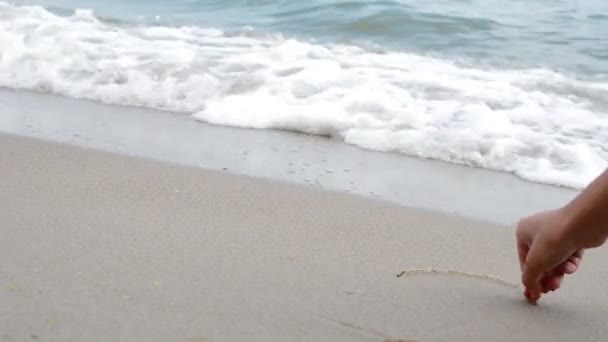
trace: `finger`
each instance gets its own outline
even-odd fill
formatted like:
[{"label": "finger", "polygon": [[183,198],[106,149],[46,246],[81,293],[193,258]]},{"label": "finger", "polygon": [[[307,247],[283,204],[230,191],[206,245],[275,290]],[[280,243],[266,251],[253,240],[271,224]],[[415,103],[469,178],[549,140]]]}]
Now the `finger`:
[{"label": "finger", "polygon": [[567,274],[570,274],[575,273],[582,259],[582,251],[579,251],[575,253],[564,262],[558,266],[555,270],[555,271]]},{"label": "finger", "polygon": [[538,296],[542,291],[541,280],[544,272],[543,265],[538,262],[538,261],[531,252],[527,257],[523,267],[522,278],[522,282],[526,288],[530,291],[531,295],[534,297]]},{"label": "finger", "polygon": [[520,271],[524,272],[523,271],[526,258],[529,251],[529,247],[528,244],[523,242],[522,240],[518,239],[517,246],[519,261],[520,267]]},{"label": "finger", "polygon": [[575,272],[577,268],[576,264],[570,260],[567,260],[554,268],[553,273],[556,274],[571,274]]},{"label": "finger", "polygon": [[530,284],[530,286],[526,285],[525,285],[526,289],[527,293],[526,298],[532,303],[536,303],[540,298],[543,291],[539,281],[537,280],[529,280],[529,277],[527,280],[523,280],[524,284]]},{"label": "finger", "polygon": [[540,293],[536,294],[532,294],[532,292],[528,289],[526,288],[524,291],[524,295],[528,302],[532,304],[536,304],[541,297],[541,295]]},{"label": "finger", "polygon": [[577,251],[570,257],[571,261],[577,266],[577,269],[579,265],[582,260],[584,254],[584,250],[583,251],[582,249]]},{"label": "finger", "polygon": [[539,294],[542,292],[542,287],[540,283],[543,277],[545,272],[553,273],[558,266],[562,264],[573,255],[580,256],[580,252],[576,251],[563,253],[566,251],[551,244],[549,240],[545,239],[537,239],[531,245],[525,260],[524,269],[522,273],[522,283],[531,291],[532,295]]},{"label": "finger", "polygon": [[569,260],[565,262],[563,268],[563,272],[566,274],[573,274],[577,269],[577,265],[574,261],[570,260]]},{"label": "finger", "polygon": [[559,275],[558,274],[554,275],[548,276],[541,280],[542,292],[545,293],[555,291],[560,288],[564,278],[563,274]]},{"label": "finger", "polygon": [[560,277],[555,277],[551,278],[549,282],[547,284],[547,289],[552,292],[558,290],[561,286],[564,279],[564,276],[558,276]]}]

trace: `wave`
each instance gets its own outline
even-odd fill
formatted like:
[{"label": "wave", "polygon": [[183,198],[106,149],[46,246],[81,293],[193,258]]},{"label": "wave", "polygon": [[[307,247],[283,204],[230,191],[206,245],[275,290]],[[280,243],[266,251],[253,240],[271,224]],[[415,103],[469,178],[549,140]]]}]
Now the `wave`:
[{"label": "wave", "polygon": [[16,6],[0,1],[0,86],[58,94],[112,104],[144,107],[192,114],[193,118],[213,124],[263,129],[281,129],[333,137],[367,149],[396,152],[461,164],[510,172],[531,181],[581,188],[608,165],[608,84],[602,80],[585,80],[544,69],[500,69],[471,65],[399,51],[378,51],[350,45],[320,44],[247,30],[228,32],[213,28],[130,25],[100,20],[89,10],[78,10],[63,17],[38,6]]}]

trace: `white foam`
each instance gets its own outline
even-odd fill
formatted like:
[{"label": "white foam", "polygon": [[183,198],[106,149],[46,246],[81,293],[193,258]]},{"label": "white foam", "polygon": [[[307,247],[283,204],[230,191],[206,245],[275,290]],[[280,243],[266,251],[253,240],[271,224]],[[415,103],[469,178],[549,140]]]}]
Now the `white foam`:
[{"label": "white foam", "polygon": [[0,2],[0,86],[41,91],[117,104],[146,107],[190,113],[197,119],[211,123],[244,127],[285,129],[340,138],[348,143],[380,151],[398,151],[410,155],[511,172],[529,180],[581,188],[608,165],[608,100],[608,83],[578,80],[547,70],[502,70],[462,66],[448,61],[400,52],[381,53],[344,45],[319,45],[276,36],[257,36],[249,30],[236,34],[198,27],[127,26],[102,22],[90,10],[78,10],[70,17],[60,17],[39,7],[22,7]]}]

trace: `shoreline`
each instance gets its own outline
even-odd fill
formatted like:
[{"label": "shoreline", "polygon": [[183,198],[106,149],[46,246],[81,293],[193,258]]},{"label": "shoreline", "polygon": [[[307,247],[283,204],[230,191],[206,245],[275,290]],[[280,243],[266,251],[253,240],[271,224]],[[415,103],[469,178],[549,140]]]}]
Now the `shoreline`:
[{"label": "shoreline", "polygon": [[0,241],[0,339],[9,340],[165,341],[312,340],[354,341],[435,340],[467,341],[474,340],[519,341],[602,340],[607,331],[603,320],[608,309],[608,296],[602,287],[608,280],[605,264],[608,249],[589,251],[577,276],[569,277],[561,290],[545,297],[537,307],[526,303],[519,288],[457,274],[397,274],[412,269],[443,269],[468,274],[494,275],[516,285],[519,278],[512,228],[330,191],[171,164],[32,139],[0,134],[0,202],[3,237]]},{"label": "shoreline", "polygon": [[410,157],[398,154],[368,151],[330,139],[282,131],[242,129],[208,125],[197,121],[186,115],[135,108],[113,106],[49,95],[22,91],[0,90],[0,133],[13,134],[171,163],[227,172],[339,192],[345,192],[379,199],[405,206],[437,211],[485,221],[511,225],[528,213],[560,206],[577,194],[576,190],[524,181],[511,174]]}]

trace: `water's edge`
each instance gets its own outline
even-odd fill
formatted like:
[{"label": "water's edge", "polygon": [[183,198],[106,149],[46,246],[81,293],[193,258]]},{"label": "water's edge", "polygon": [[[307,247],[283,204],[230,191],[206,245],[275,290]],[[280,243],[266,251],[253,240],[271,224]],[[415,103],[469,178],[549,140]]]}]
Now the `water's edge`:
[{"label": "water's edge", "polygon": [[523,181],[510,174],[414,158],[395,154],[371,152],[325,138],[272,130],[253,130],[213,126],[194,121],[185,115],[126,107],[113,106],[49,95],[0,89],[0,132],[31,137],[178,164],[196,166],[212,170],[222,170],[227,172],[373,197],[410,207],[433,210],[500,224],[512,224],[523,215],[561,205],[577,193],[573,190]]}]

